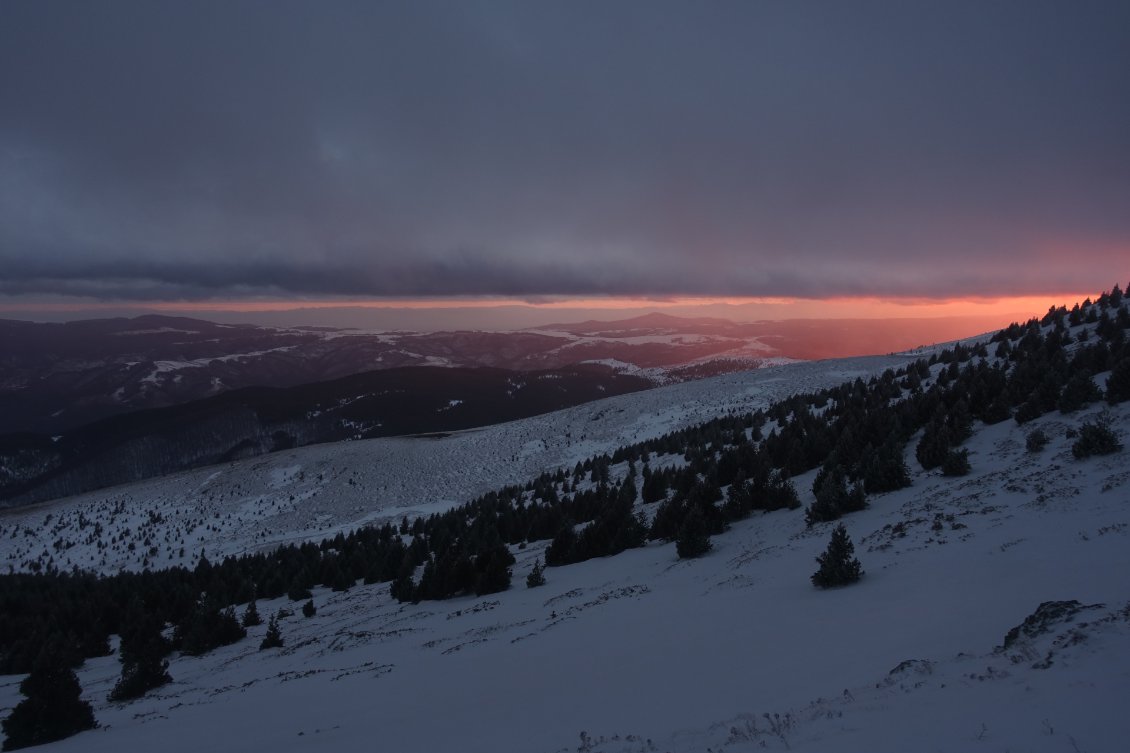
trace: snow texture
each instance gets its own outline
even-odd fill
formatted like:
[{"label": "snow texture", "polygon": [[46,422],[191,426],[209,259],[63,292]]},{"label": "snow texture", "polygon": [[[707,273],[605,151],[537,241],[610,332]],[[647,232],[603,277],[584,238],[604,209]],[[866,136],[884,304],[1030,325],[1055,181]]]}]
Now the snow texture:
[{"label": "snow texture", "polygon": [[[314,593],[317,615],[304,619],[297,603],[259,601],[264,617],[280,609],[285,648],[259,652],[264,624],[242,641],[202,657],[173,657],[172,683],[129,705],[106,701],[120,668],[115,656],[88,661],[78,674],[102,727],[44,748],[53,751],[389,750],[404,753],[448,751],[524,753],[683,751],[1123,751],[1130,734],[1130,489],[1130,451],[1076,462],[1066,432],[1098,414],[1098,407],[1070,415],[1050,414],[1021,428],[1011,421],[984,428],[965,444],[974,471],[957,479],[921,471],[908,447],[913,486],[870,498],[870,508],[844,519],[866,573],[857,585],[823,592],[810,586],[809,576],[834,524],[806,528],[801,510],[760,514],[713,538],[714,549],[700,560],[678,561],[672,544],[653,544],[612,557],[546,570],[547,586],[529,590],[522,584],[545,543],[515,550],[514,585],[507,593],[409,605],[392,601],[386,584]],[[478,492],[727,411],[756,408],[792,391],[810,389],[899,365],[900,357],[796,365],[684,384],[447,438],[378,440],[308,448],[4,515],[4,554],[15,568],[56,536],[77,540],[76,515],[100,516],[121,500],[115,523],[104,523],[103,539],[122,523],[158,539],[157,564],[169,561],[163,537],[195,515],[190,559],[203,547],[210,557],[356,526],[361,520],[435,511]],[[77,541],[54,560],[111,570],[140,565],[129,556]],[[1070,600],[1099,607],[1033,621],[1006,650],[1004,637],[1045,602]],[[0,715],[18,701],[18,676],[0,679]],[[1041,453],[1026,452],[1025,434],[1040,427],[1052,440]],[[1128,425],[1130,404],[1107,410],[1116,428]],[[810,502],[812,473],[794,479],[804,502]]]},{"label": "snow texture", "polygon": [[[547,470],[573,467],[576,462],[730,412],[745,412],[764,407],[790,394],[822,388],[906,364],[908,356],[884,356],[788,365],[736,373],[621,396],[523,420],[441,436],[383,438],[301,448],[215,467],[203,468],[14,510],[0,510],[0,564],[21,571],[52,565],[62,571],[75,567],[107,573],[196,563],[202,551],[211,559],[308,539],[320,539],[365,523],[442,511],[507,484],[523,483]],[[100,524],[102,535],[92,533]]]}]

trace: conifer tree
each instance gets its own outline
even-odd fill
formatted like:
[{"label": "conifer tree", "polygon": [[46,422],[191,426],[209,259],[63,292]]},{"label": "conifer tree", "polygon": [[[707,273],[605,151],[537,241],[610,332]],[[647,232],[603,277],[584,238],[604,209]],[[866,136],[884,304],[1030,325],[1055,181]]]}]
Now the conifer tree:
[{"label": "conifer tree", "polygon": [[810,577],[813,585],[820,588],[827,588],[845,585],[858,581],[863,574],[861,563],[854,556],[854,546],[844,526],[840,524],[833,531],[827,549],[816,558],[820,568]]},{"label": "conifer tree", "polygon": [[288,598],[292,601],[299,601],[311,598],[311,593],[307,584],[302,577],[296,576],[292,581],[288,589],[287,594]]},{"label": "conifer tree", "polygon": [[177,626],[173,637],[183,653],[191,655],[201,655],[217,647],[231,644],[246,637],[246,630],[241,626],[232,606],[220,610],[217,600],[210,597],[203,597],[198,600],[194,610],[183,623]]},{"label": "conifer tree", "polygon": [[678,496],[666,500],[658,505],[647,536],[652,540],[661,539],[668,541],[676,539],[683,521],[688,511],[684,500]]},{"label": "conifer tree", "polygon": [[256,626],[262,624],[262,620],[257,608],[256,601],[253,599],[249,602],[242,618],[242,624],[244,628]]},{"label": "conifer tree", "polygon": [[926,426],[924,433],[916,447],[916,457],[924,470],[932,470],[943,462],[948,451],[952,444],[950,432],[943,422],[935,420]]},{"label": "conifer tree", "polygon": [[645,465],[643,477],[642,498],[645,503],[653,503],[661,500],[666,497],[668,487],[665,473],[661,470],[653,472],[649,471],[648,466]]},{"label": "conifer tree", "polygon": [[576,545],[576,534],[571,523],[566,523],[557,533],[546,551],[546,565],[560,565],[567,564],[573,561],[573,551]]},{"label": "conifer tree", "polygon": [[790,480],[779,473],[774,473],[764,488],[760,490],[763,500],[760,505],[764,510],[771,511],[785,508],[794,509],[800,508],[801,504],[794,485]]},{"label": "conifer tree", "polygon": [[1070,413],[1102,398],[1102,393],[1093,381],[1090,374],[1084,371],[1078,371],[1070,378],[1065,385],[1057,403],[1057,407],[1061,413]]},{"label": "conifer tree", "polygon": [[862,482],[868,493],[880,493],[901,489],[911,484],[909,471],[903,458],[903,449],[900,443],[888,440],[877,450],[866,449],[860,460]]},{"label": "conifer tree", "polygon": [[81,699],[81,687],[75,673],[66,663],[52,656],[42,660],[20,684],[20,691],[26,696],[1,723],[5,738],[3,750],[13,750],[59,740],[97,726],[89,703]]},{"label": "conifer tree", "polygon": [[163,659],[171,651],[171,646],[161,633],[162,626],[150,616],[130,610],[135,616],[127,628],[123,628],[121,644],[119,652],[122,664],[121,677],[109,695],[109,699],[116,702],[130,700],[140,697],[150,690],[173,681],[168,672],[168,662]]},{"label": "conifer tree", "polygon": [[[416,566],[410,555],[402,557],[397,577],[393,581],[390,586],[390,595],[400,603],[412,601],[415,593],[415,583],[413,577]],[[310,601],[311,608],[314,606]]]},{"label": "conifer tree", "polygon": [[504,591],[510,587],[511,572],[509,568],[514,562],[514,558],[505,545],[498,543],[476,554],[474,565],[477,572],[474,589],[476,594],[480,596]]},{"label": "conifer tree", "polygon": [[707,524],[698,507],[698,505],[690,509],[683,521],[676,540],[676,550],[680,559],[696,558],[705,554],[712,548],[708,533]]},{"label": "conifer tree", "polygon": [[266,633],[260,645],[260,650],[282,647],[284,644],[278,624],[277,615],[272,615],[269,620]]},{"label": "conifer tree", "polygon": [[546,579],[539,559],[535,561],[533,568],[527,578],[527,588],[533,588],[545,585]]},{"label": "conifer tree", "polygon": [[1120,362],[1113,367],[1106,383],[1106,400],[1113,405],[1130,399],[1130,357],[1124,356]]},{"label": "conifer tree", "polygon": [[968,458],[968,451],[964,449],[959,450],[950,450],[943,461],[941,467],[942,474],[946,476],[962,476],[966,475],[970,472],[971,468]]},{"label": "conifer tree", "polygon": [[308,618],[314,617],[317,611],[312,599],[311,599],[303,604],[302,611],[304,616]]},{"label": "conifer tree", "polygon": [[818,522],[823,522],[837,519],[846,513],[859,511],[866,507],[866,498],[862,487],[857,484],[849,489],[846,476],[840,466],[832,464],[822,469],[814,481],[814,502],[806,511],[806,524],[811,526]]}]

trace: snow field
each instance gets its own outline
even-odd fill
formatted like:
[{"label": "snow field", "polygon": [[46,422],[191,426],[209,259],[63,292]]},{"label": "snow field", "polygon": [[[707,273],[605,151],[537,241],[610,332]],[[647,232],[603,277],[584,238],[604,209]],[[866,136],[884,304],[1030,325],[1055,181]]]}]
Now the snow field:
[{"label": "snow field", "polygon": [[[437,437],[377,439],[311,446],[223,465],[197,469],[19,509],[0,509],[0,564],[20,572],[53,566],[63,571],[76,567],[105,573],[194,564],[203,551],[211,560],[297,541],[316,540],[372,522],[441,511],[508,484],[523,484],[546,470],[571,469],[577,462],[731,412],[742,413],[765,407],[787,395],[818,389],[901,366],[911,359],[905,356],[884,356],[777,366],[662,387],[504,424]],[[102,535],[92,535],[100,523]]]},{"label": "snow field", "polygon": [[[670,543],[547,571],[547,586],[527,590],[523,581],[542,545],[516,551],[514,586],[506,593],[405,606],[392,601],[384,585],[314,593],[319,613],[308,620],[286,600],[258,603],[264,617],[282,607],[295,612],[281,621],[285,649],[257,652],[265,625],[252,629],[246,640],[199,658],[175,657],[170,668],[174,682],[129,705],[109,704],[105,699],[120,669],[114,656],[88,662],[79,674],[102,728],[53,745],[55,751],[245,749],[447,751],[876,751],[1121,751],[1130,728],[1123,709],[1130,696],[1130,462],[1130,451],[1076,462],[1065,431],[1102,410],[1098,407],[1068,416],[1050,414],[1022,428],[1011,421],[983,428],[967,443],[974,472],[958,479],[913,470],[913,487],[870,498],[871,508],[844,518],[866,572],[860,584],[819,592],[807,581],[833,524],[804,527],[802,510],[758,514],[714,538],[714,550],[700,560],[679,562]],[[1106,604],[1002,653],[995,651],[1008,631],[1047,600]],[[1026,453],[1023,436],[1038,426],[1053,439],[1043,453]],[[0,707],[16,702],[15,677],[0,687]],[[795,480],[804,502],[811,502],[811,473]],[[1115,426],[1126,426],[1130,405],[1110,410]]]}]

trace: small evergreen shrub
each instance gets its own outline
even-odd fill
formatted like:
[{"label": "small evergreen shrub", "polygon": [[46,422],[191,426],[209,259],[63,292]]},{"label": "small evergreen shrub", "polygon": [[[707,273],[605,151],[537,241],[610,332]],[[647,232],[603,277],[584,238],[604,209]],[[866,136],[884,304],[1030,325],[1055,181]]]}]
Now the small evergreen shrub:
[{"label": "small evergreen shrub", "polygon": [[1037,453],[1043,450],[1049,442],[1048,436],[1040,429],[1035,429],[1026,436],[1026,448],[1029,453]]},{"label": "small evergreen shrub", "polygon": [[308,618],[313,617],[316,613],[316,607],[311,599],[304,603],[302,609],[303,615]]},{"label": "small evergreen shrub", "polygon": [[971,468],[968,458],[968,451],[964,449],[960,450],[950,450],[943,461],[941,467],[942,474],[946,476],[962,476],[966,475],[970,472]]},{"label": "small evergreen shrub", "polygon": [[1095,422],[1086,422],[1080,427],[1078,437],[1072,446],[1072,454],[1077,459],[1082,459],[1095,455],[1111,454],[1121,449],[1121,444],[1114,432],[1104,420]]},{"label": "small evergreen shrub", "polygon": [[527,588],[533,588],[545,585],[546,579],[539,559],[535,561],[533,568],[527,577]]},{"label": "small evergreen shrub", "polygon": [[256,626],[262,624],[262,619],[258,612],[255,600],[253,599],[248,605],[242,618],[242,625],[246,628]]},{"label": "small evergreen shrub", "polygon": [[796,510],[802,506],[794,485],[790,480],[775,473],[771,479],[768,486],[763,492],[762,506],[764,510],[771,511],[782,509]]},{"label": "small evergreen shrub", "polygon": [[278,624],[277,616],[273,615],[269,620],[268,624],[268,628],[264,637],[260,644],[260,650],[282,647],[284,644]]}]

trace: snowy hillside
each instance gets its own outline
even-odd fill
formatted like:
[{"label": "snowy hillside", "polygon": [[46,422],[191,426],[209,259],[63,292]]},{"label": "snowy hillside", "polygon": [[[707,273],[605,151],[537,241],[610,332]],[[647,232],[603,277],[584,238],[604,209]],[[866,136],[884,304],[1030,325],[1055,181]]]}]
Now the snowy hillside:
[{"label": "snowy hillside", "polygon": [[[975,471],[957,480],[917,471],[910,489],[871,497],[871,508],[846,519],[867,575],[855,586],[822,593],[807,582],[832,524],[806,528],[799,510],[756,515],[714,538],[714,550],[700,560],[677,561],[672,544],[654,544],[613,557],[548,570],[548,585],[530,590],[518,583],[543,551],[539,545],[518,552],[515,586],[503,594],[401,606],[390,598],[385,583],[342,592],[315,591],[316,615],[307,619],[288,601],[259,602],[259,611],[294,610],[281,620],[285,648],[256,651],[264,627],[253,628],[248,639],[200,658],[176,657],[170,667],[174,682],[131,704],[110,704],[105,699],[120,670],[116,657],[89,660],[78,675],[103,727],[50,746],[55,751],[339,750],[452,751],[908,751],[1119,751],[1130,729],[1123,710],[1130,693],[1130,452],[1076,461],[1065,433],[1097,410],[1067,417],[1051,414],[1022,429],[1012,421],[981,429],[967,444]],[[1100,604],[999,651],[1007,633],[1047,600]],[[1025,450],[1025,431],[1041,427],[1053,440],[1040,454]],[[5,680],[0,707],[16,703],[16,678]],[[1111,411],[1115,425],[1127,425],[1130,404]]]},{"label": "snowy hillside", "polygon": [[[441,437],[353,442],[304,448],[6,513],[0,520],[0,548],[11,572],[81,569],[107,574],[182,565],[195,570],[71,582],[120,605],[126,588],[168,587],[170,599],[146,595],[168,615],[175,591],[197,605],[173,623],[182,631],[210,609],[200,590],[259,593],[258,611],[277,618],[284,646],[259,650],[268,626],[250,626],[247,637],[220,648],[175,652],[169,658],[170,681],[127,703],[108,700],[122,672],[119,656],[89,653],[77,676],[101,727],[50,745],[54,751],[349,750],[624,753],[716,751],[1122,751],[1130,729],[1123,710],[1130,695],[1130,368],[1130,308],[1104,294],[1102,308],[1062,310],[993,338],[888,357],[793,364],[632,394],[513,423]],[[816,589],[810,578],[835,526],[843,522],[865,575],[846,588]],[[454,586],[468,569],[497,562],[494,546],[515,557],[509,587]],[[6,577],[5,604],[26,604],[40,581],[66,594],[66,577]],[[680,560],[686,529],[718,522],[705,556]],[[332,534],[387,520],[383,538],[365,551]],[[10,629],[28,615],[5,614],[10,661],[28,663],[29,645]],[[784,510],[769,493],[788,468],[800,504]],[[20,701],[19,676],[0,677],[0,718]],[[844,488],[831,523],[815,515],[839,472]],[[847,480],[867,489],[865,509],[851,508]],[[537,563],[567,563],[545,568],[547,584],[525,587]],[[302,597],[277,594],[316,583],[306,615]],[[276,551],[274,555],[213,564],[227,554]],[[395,569],[358,569],[360,552]],[[478,506],[453,507],[514,483]],[[661,521],[674,514],[678,536],[663,533]],[[650,531],[617,548],[636,525]],[[297,541],[322,541],[320,546],[277,548]],[[674,437],[667,433],[730,415]],[[890,484],[891,468],[907,475]]]},{"label": "snowy hillside", "polygon": [[[725,375],[612,398],[519,421],[433,438],[386,438],[306,447],[220,466],[205,468],[26,508],[0,511],[0,563],[21,571],[51,565],[66,571],[73,566],[103,572],[194,563],[202,551],[214,558],[306,538],[316,538],[378,519],[439,511],[505,484],[522,483],[547,470],[572,466],[579,461],[726,413],[754,411],[794,392],[814,390],[899,367],[922,353],[900,356],[870,357],[788,365]],[[99,524],[103,535],[91,536]]]}]

